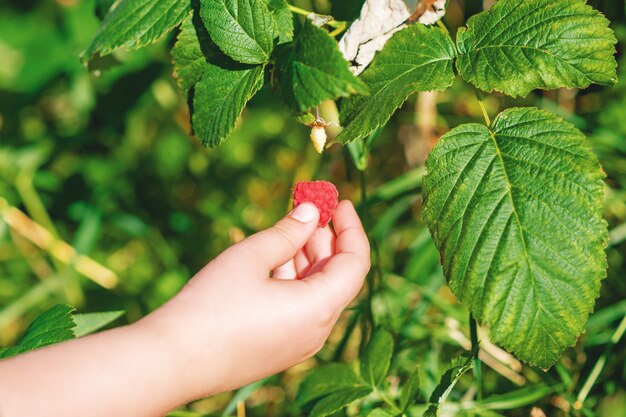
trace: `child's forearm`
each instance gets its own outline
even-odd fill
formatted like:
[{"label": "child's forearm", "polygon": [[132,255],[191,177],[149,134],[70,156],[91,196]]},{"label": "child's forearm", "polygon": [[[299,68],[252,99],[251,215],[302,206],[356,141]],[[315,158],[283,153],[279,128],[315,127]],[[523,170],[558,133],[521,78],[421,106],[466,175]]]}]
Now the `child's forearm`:
[{"label": "child's forearm", "polygon": [[0,413],[1,417],[88,416],[92,417],[103,416],[160,416],[185,401],[184,389],[179,359],[163,334],[144,322],[135,324],[38,350],[0,363]]}]

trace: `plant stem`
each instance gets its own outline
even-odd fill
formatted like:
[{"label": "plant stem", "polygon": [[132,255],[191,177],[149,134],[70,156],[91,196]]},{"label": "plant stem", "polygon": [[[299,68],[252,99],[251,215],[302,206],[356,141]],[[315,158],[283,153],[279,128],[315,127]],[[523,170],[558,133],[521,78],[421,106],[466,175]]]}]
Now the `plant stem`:
[{"label": "plant stem", "polygon": [[482,95],[478,89],[474,89],[475,95],[476,97],[484,117],[485,122],[488,127],[491,126],[491,121],[482,99]]},{"label": "plant stem", "polygon": [[367,202],[368,198],[367,193],[367,181],[366,174],[365,170],[360,170],[360,186],[361,196],[360,215],[363,219],[364,222],[366,216],[367,208]]},{"label": "plant stem", "polygon": [[[368,339],[367,324],[369,324],[369,330],[374,329],[374,322],[372,310],[372,306],[375,283],[374,274],[371,270],[367,275],[366,302],[364,314],[363,318],[362,337],[361,347],[363,348]],[[368,203],[367,188],[367,179],[365,169],[360,171],[361,199],[360,212],[359,214],[364,224],[367,224],[367,207]]]},{"label": "plant stem", "polygon": [[443,30],[446,34],[449,34],[449,31],[445,25],[442,21],[442,19],[438,19],[436,23],[439,28]]},{"label": "plant stem", "polygon": [[395,414],[399,414],[402,412],[397,405],[382,392],[376,388],[375,387],[375,392],[377,396],[391,408],[394,413]]},{"label": "plant stem", "polygon": [[327,25],[335,29],[329,34],[334,37],[345,30],[347,26],[347,21],[337,21],[331,16],[324,15],[320,15],[317,13],[303,9],[299,7],[288,4],[288,7],[291,12],[307,17],[313,15],[325,17],[329,18],[329,21],[325,23]]},{"label": "plant stem", "polygon": [[288,7],[291,12],[305,16],[307,16],[314,13],[290,4],[288,4]]},{"label": "plant stem", "polygon": [[336,362],[340,360],[351,336],[353,332],[357,325],[360,314],[360,310],[355,310],[352,314],[344,332],[342,338],[338,344],[334,353],[331,361]]},{"label": "plant stem", "polygon": [[59,236],[54,224],[36,190],[33,185],[34,174],[21,172],[17,177],[15,183],[16,190],[17,190],[27,211],[34,220],[50,231],[51,234],[57,239]]},{"label": "plant stem", "polygon": [[626,317],[625,315],[613,335],[605,350],[592,369],[589,375],[577,397],[574,407],[575,409],[580,410],[583,406],[585,400],[601,373],[605,365],[609,355],[614,345],[618,343],[626,331]]},{"label": "plant stem", "polygon": [[237,417],[246,417],[246,413],[245,402],[243,401],[239,401],[237,405]]},{"label": "plant stem", "polygon": [[346,30],[347,26],[347,22],[341,21],[342,22],[337,22],[338,24],[336,28],[328,34],[332,37],[334,37]]},{"label": "plant stem", "polygon": [[477,324],[471,312],[469,316],[470,330],[470,337],[472,346],[472,350],[476,349],[476,356],[474,360],[474,368],[473,373],[476,381],[477,389],[476,395],[478,401],[482,400],[482,373],[481,362],[478,355],[479,349],[479,344],[477,332]]}]

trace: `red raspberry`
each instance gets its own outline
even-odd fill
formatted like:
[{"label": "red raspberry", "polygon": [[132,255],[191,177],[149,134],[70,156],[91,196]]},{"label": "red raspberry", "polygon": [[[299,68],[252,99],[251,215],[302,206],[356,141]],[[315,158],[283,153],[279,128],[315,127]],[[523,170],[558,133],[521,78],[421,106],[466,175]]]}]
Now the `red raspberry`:
[{"label": "red raspberry", "polygon": [[334,184],[326,181],[306,181],[296,183],[293,193],[294,208],[304,202],[311,202],[316,205],[320,213],[318,228],[323,228],[330,222],[338,204],[338,191]]}]

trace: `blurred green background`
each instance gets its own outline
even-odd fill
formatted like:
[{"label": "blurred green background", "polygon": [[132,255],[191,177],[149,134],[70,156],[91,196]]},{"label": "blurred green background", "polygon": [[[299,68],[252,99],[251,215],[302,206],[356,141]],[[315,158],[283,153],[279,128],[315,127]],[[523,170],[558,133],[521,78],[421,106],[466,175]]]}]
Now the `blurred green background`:
[{"label": "blurred green background", "polygon": [[[205,149],[189,133],[187,105],[173,78],[170,51],[176,32],[156,44],[136,52],[119,51],[85,67],[78,57],[98,28],[99,19],[111,4],[112,0],[5,0],[0,3],[0,346],[13,344],[36,315],[55,304],[68,303],[85,312],[122,309],[128,313],[117,324],[136,321],[171,297],[198,269],[227,246],[281,218],[288,209],[291,187],[297,179],[329,179],[338,185],[341,197],[357,203],[374,245],[377,287],[372,306],[375,321],[392,329],[401,342],[394,366],[400,375],[414,363],[422,365],[425,395],[431,391],[447,360],[467,342],[467,314],[445,287],[437,252],[420,218],[420,186],[424,160],[439,136],[460,123],[483,119],[472,90],[459,79],[446,93],[421,93],[409,99],[376,139],[366,172],[361,176],[345,148],[335,145],[320,158],[312,149],[308,127],[298,124],[267,88],[254,98],[231,138],[220,149]],[[581,383],[603,352],[610,348],[609,340],[626,311],[626,64],[620,56],[626,41],[626,21],[623,1],[590,1],[609,18],[619,38],[620,82],[614,90],[592,87],[584,91],[537,92],[518,101],[494,94],[485,100],[491,115],[510,105],[533,105],[554,111],[586,132],[607,172],[606,216],[612,237],[607,253],[610,269],[587,332],[576,347],[567,351],[560,365],[546,374],[513,364],[508,377],[489,368],[485,376],[486,392],[506,392],[514,387],[567,382],[564,388],[535,402],[548,415],[569,415]],[[602,417],[626,416],[626,343],[622,341],[610,351],[609,361],[588,398],[589,412]],[[291,400],[303,373],[316,364],[314,359],[246,394],[249,415],[301,415]],[[300,7],[348,20],[354,18],[363,1],[293,1]],[[474,0],[450,0],[445,24],[453,31],[491,2]],[[226,394],[188,406],[186,415],[220,415],[233,394]],[[346,312],[329,344],[335,347],[358,313]],[[354,359],[358,343],[349,340],[341,358]],[[530,415],[531,404],[502,414]],[[331,103],[321,110],[332,121],[336,110]],[[48,244],[34,224],[49,231]],[[367,193],[367,205],[362,205],[361,180]],[[330,350],[322,352],[318,361],[331,360]],[[53,246],[58,241],[68,242],[68,247]]]}]

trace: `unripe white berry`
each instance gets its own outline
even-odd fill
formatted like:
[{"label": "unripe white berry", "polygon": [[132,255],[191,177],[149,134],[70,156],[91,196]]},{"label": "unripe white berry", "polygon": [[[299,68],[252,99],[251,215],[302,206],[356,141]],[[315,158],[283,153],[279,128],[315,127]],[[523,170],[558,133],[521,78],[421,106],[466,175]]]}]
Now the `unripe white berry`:
[{"label": "unripe white berry", "polygon": [[316,151],[321,154],[324,150],[327,139],[326,131],[324,126],[313,126],[311,132],[310,136],[311,140]]}]

